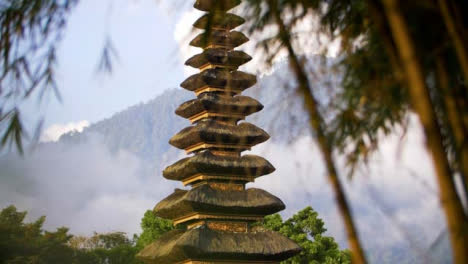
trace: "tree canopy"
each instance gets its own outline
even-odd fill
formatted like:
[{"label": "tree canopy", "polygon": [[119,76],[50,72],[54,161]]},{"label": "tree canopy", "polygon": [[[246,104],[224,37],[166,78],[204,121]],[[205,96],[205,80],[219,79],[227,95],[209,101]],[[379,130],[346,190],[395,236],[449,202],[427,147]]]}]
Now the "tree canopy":
[{"label": "tree canopy", "polygon": [[73,237],[68,232],[68,228],[60,228],[53,232],[47,232],[42,229],[45,220],[44,216],[31,223],[24,223],[27,212],[18,212],[14,205],[3,209],[0,213],[0,263],[15,263],[19,264],[24,263],[73,263],[70,261],[74,256],[74,252],[67,246],[67,242]]},{"label": "tree canopy", "polygon": [[311,207],[306,207],[285,221],[283,221],[282,217],[278,214],[271,215],[266,217],[263,223],[265,228],[278,232],[288,237],[300,245],[303,251],[298,255],[283,262],[285,264],[304,263],[317,264],[321,263],[326,264],[340,264],[351,263],[350,254],[348,250],[340,250],[339,246],[332,237],[323,235],[327,230],[323,221],[323,220],[318,217],[318,213],[314,211]]},{"label": "tree canopy", "polygon": [[53,232],[43,230],[43,225],[45,221],[45,217],[41,217],[35,221],[30,223],[24,223],[27,212],[18,212],[15,206],[10,206],[0,211],[0,263],[4,264],[61,264],[65,263],[76,264],[139,264],[140,262],[135,259],[135,255],[138,251],[135,245],[135,241],[129,239],[125,233],[117,232],[102,234],[95,233],[92,237],[74,236],[68,233],[68,228],[62,227]]},{"label": "tree canopy", "polygon": [[155,216],[151,210],[145,211],[145,213],[141,221],[141,226],[142,232],[139,236],[136,244],[137,248],[141,249],[152,242],[159,238],[163,234],[174,229],[172,222],[168,220]]}]

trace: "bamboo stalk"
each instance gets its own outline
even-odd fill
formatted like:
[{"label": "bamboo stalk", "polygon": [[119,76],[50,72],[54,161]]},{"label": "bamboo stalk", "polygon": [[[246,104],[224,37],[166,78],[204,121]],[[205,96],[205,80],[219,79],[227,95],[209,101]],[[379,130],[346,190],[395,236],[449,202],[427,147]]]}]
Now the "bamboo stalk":
[{"label": "bamboo stalk", "polygon": [[395,42],[398,48],[403,66],[407,75],[408,87],[411,101],[414,110],[417,114],[424,129],[426,140],[426,145],[432,156],[439,188],[441,203],[444,210],[450,235],[451,242],[454,259],[454,263],[459,264],[464,264],[468,263],[468,245],[467,222],[460,199],[458,197],[447,157],[444,150],[439,126],[436,120],[436,115],[429,94],[422,68],[416,54],[416,50],[408,29],[408,26],[398,6],[398,0],[383,0],[383,2]]},{"label": "bamboo stalk", "polygon": [[458,111],[453,92],[450,88],[450,84],[448,74],[445,68],[445,63],[443,58],[439,55],[436,58],[436,69],[439,85],[447,114],[447,118],[449,122],[451,131],[454,139],[456,158],[460,167],[459,169],[462,176],[465,193],[465,195],[468,195],[468,190],[467,186],[468,180],[468,144],[465,135],[467,135],[465,126]]},{"label": "bamboo stalk", "polygon": [[367,263],[365,255],[361,245],[348,201],[336,169],[332,154],[332,150],[327,139],[323,128],[324,124],[323,118],[319,112],[317,102],[312,93],[309,80],[292,46],[291,39],[289,33],[278,9],[277,0],[271,0],[269,4],[279,31],[282,43],[286,46],[289,56],[290,64],[298,82],[299,90],[303,97],[306,110],[308,111],[310,118],[310,124],[317,136],[317,141],[325,162],[327,172],[329,181],[335,193],[339,211],[344,222],[348,237],[348,241],[352,254],[352,263],[363,264]]}]

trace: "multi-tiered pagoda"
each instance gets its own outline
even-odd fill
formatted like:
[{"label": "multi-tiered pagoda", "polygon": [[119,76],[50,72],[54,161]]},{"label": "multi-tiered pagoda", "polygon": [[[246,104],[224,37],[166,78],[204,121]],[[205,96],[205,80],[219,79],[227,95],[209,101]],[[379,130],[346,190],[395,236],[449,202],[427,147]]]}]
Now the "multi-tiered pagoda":
[{"label": "multi-tiered pagoda", "polygon": [[173,220],[174,224],[182,227],[166,234],[142,250],[137,256],[147,264],[192,263],[277,263],[298,253],[300,249],[294,242],[279,234],[266,230],[257,224],[265,216],[283,210],[285,206],[280,199],[263,190],[254,188],[246,189],[245,185],[258,177],[274,172],[274,168],[268,161],[261,157],[253,155],[240,155],[244,151],[267,140],[269,136],[265,131],[252,124],[240,121],[250,114],[260,111],[263,107],[259,102],[252,98],[240,95],[244,90],[253,86],[256,82],[256,76],[239,71],[238,67],[252,59],[248,54],[233,49],[248,41],[245,35],[233,29],[244,23],[244,19],[227,11],[240,4],[240,0],[197,0],[194,7],[207,13],[194,23],[194,27],[201,29],[208,30],[196,37],[190,44],[202,48],[203,52],[189,59],[185,64],[200,69],[200,73],[193,75],[181,84],[182,87],[195,93],[197,98],[184,103],[176,110],[177,114],[192,121],[193,125],[182,130],[170,140],[170,144],[192,155],[177,162],[164,170],[163,175],[166,179],[180,181],[185,185],[191,186],[190,190],[178,190],[155,206],[154,212],[157,216]]}]

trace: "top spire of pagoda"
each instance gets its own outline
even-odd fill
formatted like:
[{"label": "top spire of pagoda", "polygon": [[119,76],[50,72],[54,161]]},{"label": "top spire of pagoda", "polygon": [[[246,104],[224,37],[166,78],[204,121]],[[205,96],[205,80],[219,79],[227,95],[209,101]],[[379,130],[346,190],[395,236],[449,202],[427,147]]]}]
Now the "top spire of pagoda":
[{"label": "top spire of pagoda", "polygon": [[204,11],[212,13],[221,11],[225,12],[241,4],[241,0],[196,0],[194,6],[194,8]]}]

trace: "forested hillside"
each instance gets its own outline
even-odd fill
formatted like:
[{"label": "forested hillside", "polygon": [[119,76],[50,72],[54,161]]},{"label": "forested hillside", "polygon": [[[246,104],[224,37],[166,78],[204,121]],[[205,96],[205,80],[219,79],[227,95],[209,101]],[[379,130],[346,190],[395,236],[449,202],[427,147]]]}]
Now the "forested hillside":
[{"label": "forested hillside", "polygon": [[108,118],[94,124],[87,128],[81,133],[74,132],[63,135],[60,139],[59,143],[71,143],[76,144],[84,141],[91,136],[99,136],[101,142],[105,145],[113,152],[120,150],[126,150],[149,162],[159,160],[161,156],[169,150],[169,146],[168,142],[171,136],[183,127],[187,125],[187,121],[174,115],[174,111],[181,103],[189,99],[191,94],[178,89],[173,89],[167,91],[161,95],[147,102],[132,106]]},{"label": "forested hillside", "polygon": [[[189,124],[188,121],[176,115],[175,110],[180,104],[194,97],[193,93],[186,91],[181,88],[176,88],[168,90],[150,101],[130,107],[88,127],[81,133],[71,132],[63,135],[58,143],[74,144],[83,142],[91,136],[99,136],[101,141],[113,152],[120,150],[128,151],[147,161],[158,161],[165,154],[172,149],[168,143],[169,139],[180,130]],[[246,120],[263,128],[270,133],[272,142],[286,143],[303,134],[308,130],[307,118],[302,109],[300,99],[286,87],[278,86],[283,83],[290,86],[295,84],[285,61],[277,66],[271,74],[260,76],[257,86],[247,90],[245,94],[256,98],[265,106],[264,110],[251,116]],[[320,86],[324,93],[328,85],[339,83],[339,76],[328,75],[320,77],[315,85]],[[320,66],[321,62],[318,57],[311,61],[311,65]],[[325,92],[323,98],[327,98]]]}]

